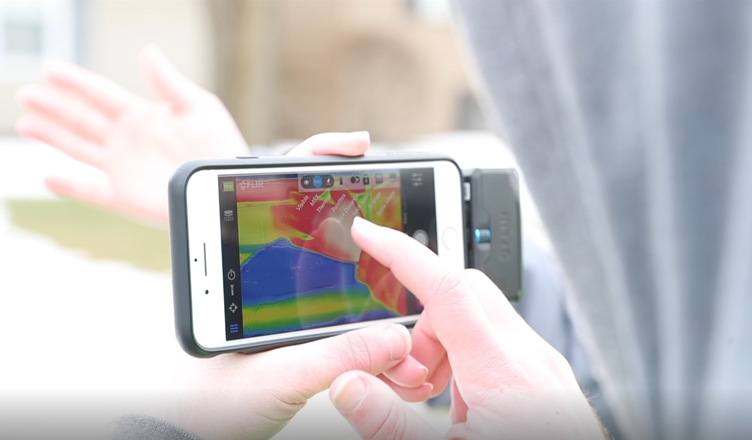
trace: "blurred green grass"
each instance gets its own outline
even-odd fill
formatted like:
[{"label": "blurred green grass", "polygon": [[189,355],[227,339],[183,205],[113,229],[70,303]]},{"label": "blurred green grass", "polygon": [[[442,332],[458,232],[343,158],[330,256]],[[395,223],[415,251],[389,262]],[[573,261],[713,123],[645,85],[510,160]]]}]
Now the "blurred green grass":
[{"label": "blurred green grass", "polygon": [[87,257],[97,260],[111,260],[123,262],[142,269],[159,272],[166,272],[170,270],[169,238],[167,231],[149,227],[120,216],[88,205],[66,200],[49,200],[11,199],[4,202],[11,222],[15,227],[48,237],[64,248],[82,251]]}]

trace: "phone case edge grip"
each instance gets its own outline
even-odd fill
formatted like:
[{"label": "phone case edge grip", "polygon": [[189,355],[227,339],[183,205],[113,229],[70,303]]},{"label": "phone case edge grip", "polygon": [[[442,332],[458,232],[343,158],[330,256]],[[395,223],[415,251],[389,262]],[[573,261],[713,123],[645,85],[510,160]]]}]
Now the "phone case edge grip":
[{"label": "phone case edge grip", "polygon": [[515,169],[463,169],[465,188],[465,217],[466,261],[467,267],[475,268],[483,272],[494,282],[510,301],[519,301],[524,293],[523,280],[520,201],[519,194],[519,175]]},{"label": "phone case edge grip", "polygon": [[313,337],[290,337],[278,343],[253,346],[246,348],[215,351],[207,351],[197,344],[193,335],[192,314],[190,296],[190,258],[188,246],[187,223],[186,188],[188,181],[193,174],[203,169],[262,168],[305,165],[379,164],[393,162],[421,162],[441,160],[451,162],[461,172],[456,162],[450,156],[435,154],[394,153],[396,154],[377,154],[355,157],[329,156],[318,156],[298,157],[280,156],[259,158],[252,156],[227,159],[213,159],[189,161],[179,166],[169,181],[168,190],[169,224],[175,328],[178,341],[185,351],[195,357],[206,358],[229,352],[253,353],[308,342],[341,333],[337,331]]}]

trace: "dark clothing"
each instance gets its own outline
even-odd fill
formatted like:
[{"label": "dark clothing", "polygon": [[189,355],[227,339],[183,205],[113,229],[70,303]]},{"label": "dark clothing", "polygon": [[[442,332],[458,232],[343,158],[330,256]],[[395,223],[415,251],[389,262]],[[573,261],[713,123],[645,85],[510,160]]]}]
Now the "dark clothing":
[{"label": "dark clothing", "polygon": [[112,426],[112,440],[199,440],[199,438],[167,422],[151,417],[140,415],[127,415],[118,419]]}]

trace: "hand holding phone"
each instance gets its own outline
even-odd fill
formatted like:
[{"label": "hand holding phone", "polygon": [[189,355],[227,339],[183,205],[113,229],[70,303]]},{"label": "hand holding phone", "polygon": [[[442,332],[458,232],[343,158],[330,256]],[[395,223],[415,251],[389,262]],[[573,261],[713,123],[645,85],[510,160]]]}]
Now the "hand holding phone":
[{"label": "hand holding phone", "polygon": [[[408,355],[412,346],[409,333],[404,326],[393,324],[381,324],[304,344],[249,355],[230,354],[207,359],[186,358],[181,375],[184,388],[173,404],[154,415],[205,439],[268,439],[282,429],[313,396],[327,389],[336,377],[349,370],[358,370],[374,376],[385,374],[406,387],[410,394],[404,394],[413,401],[421,401],[429,397],[432,387],[424,384],[428,370]],[[288,438],[306,438],[305,432],[286,432]]]},{"label": "hand holding phone", "polygon": [[[389,322],[301,345],[291,346],[252,355],[233,354],[206,359],[187,358],[182,373],[183,389],[175,401],[153,414],[203,438],[242,439],[266,439],[279,432],[311,396],[327,389],[335,378],[346,371],[357,370],[380,376],[396,386],[400,395],[411,401],[425,400],[431,393],[433,386],[425,384],[428,370],[409,355],[412,348],[410,336],[406,328]],[[290,155],[339,154],[356,156],[364,154],[369,145],[368,133],[333,133],[314,136],[294,149]]]},{"label": "hand holding phone", "polygon": [[408,234],[457,269],[465,267],[462,176],[456,163],[444,155],[378,155],[344,159],[332,156],[301,159],[253,158],[185,163],[176,173],[170,184],[171,236],[177,334],[184,349],[194,356],[209,357],[228,352],[256,352],[327,337],[380,322],[391,322],[411,326],[417,319],[423,307],[388,269],[354,244],[349,232],[354,219],[361,217]]},{"label": "hand holding phone", "polygon": [[358,371],[345,373],[332,384],[329,398],[363,438],[469,439],[514,438],[604,439],[597,417],[582,392],[566,359],[530,328],[492,281],[482,272],[475,270],[456,270],[403,234],[359,220],[354,224],[353,237],[362,249],[390,268],[398,279],[425,304],[425,310],[412,332],[413,346],[411,356],[430,369],[428,380],[441,390],[452,374],[452,426],[446,436],[440,435],[402,400],[393,383],[391,388],[371,376]]}]

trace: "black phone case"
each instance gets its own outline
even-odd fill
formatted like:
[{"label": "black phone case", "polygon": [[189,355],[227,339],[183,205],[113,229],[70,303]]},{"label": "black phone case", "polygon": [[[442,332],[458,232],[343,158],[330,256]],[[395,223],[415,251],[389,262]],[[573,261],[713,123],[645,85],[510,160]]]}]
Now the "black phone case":
[{"label": "black phone case", "polygon": [[355,164],[373,164],[438,161],[451,161],[462,177],[462,170],[450,156],[434,154],[393,153],[395,154],[372,154],[358,157],[326,156],[293,157],[281,156],[259,158],[252,156],[229,159],[191,161],[180,165],[174,173],[169,183],[169,219],[175,326],[178,341],[186,352],[196,357],[206,358],[229,352],[254,353],[291,345],[299,344],[339,334],[343,331],[333,331],[314,336],[288,336],[278,341],[270,343],[249,342],[243,347],[217,351],[208,351],[199,346],[194,337],[192,321],[190,274],[190,259],[188,241],[187,226],[186,187],[191,176],[198,171],[209,169],[246,169],[284,167],[299,165],[303,167],[308,166]]}]

